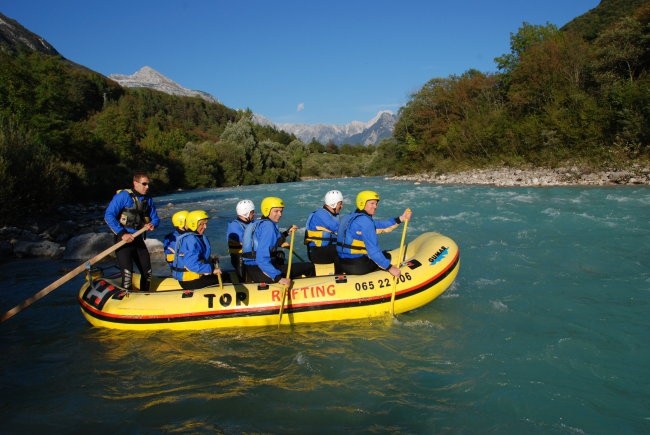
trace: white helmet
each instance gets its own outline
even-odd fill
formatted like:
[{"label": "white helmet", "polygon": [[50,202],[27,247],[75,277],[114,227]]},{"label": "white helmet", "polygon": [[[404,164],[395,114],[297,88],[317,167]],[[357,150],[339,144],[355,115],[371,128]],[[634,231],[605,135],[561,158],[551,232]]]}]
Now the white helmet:
[{"label": "white helmet", "polygon": [[238,202],[236,206],[236,211],[237,215],[241,216],[245,216],[248,217],[248,216],[251,211],[255,211],[255,207],[253,202],[250,200],[246,199]]},{"label": "white helmet", "polygon": [[343,201],[343,196],[341,192],[337,190],[332,190],[328,192],[327,192],[323,200],[325,205],[326,204],[330,207],[335,208],[339,202]]}]

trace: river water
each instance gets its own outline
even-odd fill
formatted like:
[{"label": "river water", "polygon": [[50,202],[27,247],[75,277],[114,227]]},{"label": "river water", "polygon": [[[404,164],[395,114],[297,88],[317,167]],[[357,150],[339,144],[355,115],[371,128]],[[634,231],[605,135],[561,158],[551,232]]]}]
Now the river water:
[{"label": "river water", "polygon": [[[452,237],[460,246],[461,268],[453,287],[429,305],[397,317],[294,327],[183,332],[122,332],[93,328],[83,319],[75,298],[83,278],[78,276],[0,326],[0,433],[120,433],[131,434],[176,433],[446,433],[633,434],[650,433],[650,319],[650,187],[603,187],[511,188],[430,185],[373,178],[352,178],[184,192],[155,198],[165,223],[150,236],[161,240],[172,228],[168,218],[175,210],[203,208],[212,216],[207,230],[214,249],[225,255],[225,229],[238,199],[251,198],[258,204],[264,195],[282,196],[287,207],[280,226],[303,225],[308,213],[319,207],[325,191],[338,188],[346,196],[346,212],[352,211],[355,193],[365,188],[379,191],[381,198],[377,218],[397,217],[406,206],[414,209],[406,240],[431,229]],[[0,263],[0,311],[6,311],[80,264],[40,259]],[[380,237],[384,248],[398,247],[402,228]],[[305,257],[304,247],[296,242],[297,253]]]}]

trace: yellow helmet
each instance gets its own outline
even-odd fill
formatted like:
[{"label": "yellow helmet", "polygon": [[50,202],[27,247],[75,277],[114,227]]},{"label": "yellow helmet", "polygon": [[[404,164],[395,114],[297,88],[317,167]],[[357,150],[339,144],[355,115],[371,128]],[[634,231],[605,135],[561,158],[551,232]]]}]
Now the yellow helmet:
[{"label": "yellow helmet", "polygon": [[173,214],[172,218],[171,218],[173,226],[177,228],[182,230],[185,228],[185,224],[187,216],[190,212],[187,210],[182,210]]},{"label": "yellow helmet", "polygon": [[266,217],[269,215],[272,208],[285,208],[284,203],[282,199],[278,197],[265,197],[261,203],[261,212],[264,217]]},{"label": "yellow helmet", "polygon": [[186,226],[189,230],[193,231],[197,231],[199,221],[204,220],[209,218],[208,214],[203,210],[196,210],[189,212],[185,220]]},{"label": "yellow helmet", "polygon": [[362,210],[364,209],[367,201],[371,200],[375,200],[379,201],[381,196],[376,192],[367,190],[359,192],[356,198],[356,203],[357,209]]}]

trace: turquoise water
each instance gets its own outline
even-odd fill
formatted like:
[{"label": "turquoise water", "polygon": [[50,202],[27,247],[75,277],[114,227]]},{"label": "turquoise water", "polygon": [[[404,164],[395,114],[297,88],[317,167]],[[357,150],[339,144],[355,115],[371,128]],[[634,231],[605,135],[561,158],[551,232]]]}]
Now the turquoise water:
[{"label": "turquoise water", "polygon": [[[461,268],[455,284],[432,304],[395,318],[282,328],[191,332],[120,332],[91,328],[81,316],[75,297],[82,280],[79,276],[0,326],[0,433],[335,433],[485,433],[634,434],[650,433],[649,331],[650,287],[650,187],[592,188],[504,188],[424,185],[369,177],[187,192],[156,198],[162,215],[168,217],[179,208],[204,208],[212,214],[207,232],[217,250],[225,254],[224,229],[239,198],[259,200],[270,193],[284,198],[287,208],[282,223],[303,225],[308,213],[318,207],[325,191],[335,188],[344,192],[350,212],[355,194],[362,189],[376,189],[382,196],[377,217],[398,216],[406,206],[414,210],[406,240],[431,229],[452,237],[461,249]],[[0,310],[4,312],[78,265],[61,261],[33,260],[0,264],[0,275],[5,283],[0,294]],[[384,248],[398,246],[402,229],[380,236]],[[167,220],[152,236],[160,239],[171,229]]]}]

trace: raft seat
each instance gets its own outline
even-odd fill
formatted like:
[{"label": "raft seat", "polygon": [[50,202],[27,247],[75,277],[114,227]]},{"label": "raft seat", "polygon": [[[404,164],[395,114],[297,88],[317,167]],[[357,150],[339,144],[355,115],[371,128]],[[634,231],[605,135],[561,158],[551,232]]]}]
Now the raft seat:
[{"label": "raft seat", "polygon": [[334,263],[323,264],[319,264],[315,263],[314,265],[315,269],[315,275],[318,276],[324,276],[333,275],[335,274],[335,270]]},{"label": "raft seat", "polygon": [[[171,277],[161,277],[153,276],[150,286],[150,291],[155,292],[171,291],[180,289],[180,285],[178,281]],[[134,281],[134,288],[136,285]]]}]

